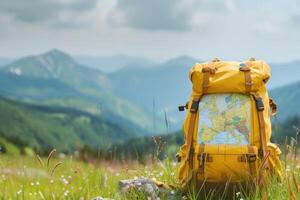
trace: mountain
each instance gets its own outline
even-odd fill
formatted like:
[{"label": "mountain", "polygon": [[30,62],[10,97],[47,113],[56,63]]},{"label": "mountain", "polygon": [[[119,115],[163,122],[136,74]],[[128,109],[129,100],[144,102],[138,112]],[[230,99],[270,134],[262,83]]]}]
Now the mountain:
[{"label": "mountain", "polygon": [[285,85],[289,84],[294,83],[300,80],[300,61],[292,61],[294,62],[280,63],[272,63],[270,64],[271,68],[271,78],[269,82],[268,83],[268,88],[273,89]]},{"label": "mountain", "polygon": [[22,58],[8,65],[2,67],[0,73],[0,94],[10,97],[24,100],[28,102],[42,104],[66,106],[84,110],[89,112],[106,116],[113,121],[125,125],[127,121],[148,130],[152,127],[151,119],[150,115],[138,106],[111,93],[108,78],[106,74],[98,70],[92,69],[82,66],[75,61],[72,57],[65,53],[58,50],[54,50],[44,54]]},{"label": "mountain", "polygon": [[0,97],[0,138],[4,138],[13,143],[18,143],[25,144],[33,148],[39,149],[41,151],[46,151],[50,149],[55,148],[65,152],[69,152],[87,145],[95,149],[108,147],[116,142],[121,142],[134,137],[138,137],[138,133],[133,130],[123,128],[109,122],[98,116],[93,115],[89,113],[73,109],[60,107],[39,106],[19,102]]},{"label": "mountain", "polygon": [[96,69],[98,69],[107,73],[111,73],[126,67],[135,67],[142,68],[154,65],[155,63],[151,60],[142,57],[134,56],[121,55],[117,55],[115,56],[79,56],[75,57],[75,58],[77,62],[89,67]]},{"label": "mountain", "polygon": [[13,61],[13,59],[4,57],[0,57],[0,67],[4,65],[8,64]]},{"label": "mountain", "polygon": [[187,56],[182,56],[168,61],[164,63],[147,68],[133,69],[128,68],[120,70],[114,73],[109,74],[109,78],[113,89],[113,93],[135,103],[136,104],[141,106],[147,110],[152,111],[153,109],[153,104],[155,104],[155,108],[157,115],[163,118],[163,111],[165,110],[169,119],[172,124],[178,124],[173,128],[177,128],[184,116],[182,113],[178,113],[177,108],[178,104],[184,104],[189,98],[191,90],[191,85],[188,76],[190,68],[198,60]]},{"label": "mountain", "polygon": [[297,115],[300,116],[300,105],[299,107],[300,99],[300,81],[298,81],[298,82],[284,86],[274,89],[270,91],[270,96],[274,99],[278,106],[278,110],[277,117],[280,121],[287,119],[289,117]]}]

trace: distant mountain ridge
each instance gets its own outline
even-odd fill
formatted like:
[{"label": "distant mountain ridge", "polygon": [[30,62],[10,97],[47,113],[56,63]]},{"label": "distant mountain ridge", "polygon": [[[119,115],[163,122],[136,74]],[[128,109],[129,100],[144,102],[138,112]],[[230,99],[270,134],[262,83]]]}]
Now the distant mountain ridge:
[{"label": "distant mountain ridge", "polygon": [[275,89],[275,88],[290,84],[295,83],[300,80],[300,60],[298,60],[294,61],[285,63],[270,63],[271,71],[271,78],[268,84],[269,88],[271,89]]},{"label": "distant mountain ridge", "polygon": [[0,57],[0,67],[4,65],[8,64],[14,60],[11,58],[4,57]]},{"label": "distant mountain ridge", "polygon": [[142,109],[126,100],[116,96],[110,91],[110,86],[106,74],[98,70],[92,69],[82,66],[75,61],[72,57],[65,53],[58,50],[54,50],[43,54],[22,58],[0,68],[0,74],[3,78],[0,79],[0,94],[14,98],[21,98],[27,102],[52,105],[57,105],[73,107],[94,113],[104,115],[106,112],[110,119],[114,116],[117,116],[112,120],[116,123],[120,122],[122,124],[126,121],[137,124],[135,125],[149,130],[152,125],[151,120],[151,116]]},{"label": "distant mountain ridge", "polygon": [[278,105],[278,109],[277,116],[276,114],[277,119],[281,121],[293,116],[300,116],[300,81],[298,81],[298,82],[280,87],[277,88],[270,91],[270,95]]},{"label": "distant mountain ridge", "polygon": [[114,56],[75,56],[75,58],[77,62],[94,69],[97,69],[107,73],[111,73],[127,67],[131,68],[134,67],[142,68],[155,65],[155,62],[151,60],[142,57],[125,55],[116,55]]}]

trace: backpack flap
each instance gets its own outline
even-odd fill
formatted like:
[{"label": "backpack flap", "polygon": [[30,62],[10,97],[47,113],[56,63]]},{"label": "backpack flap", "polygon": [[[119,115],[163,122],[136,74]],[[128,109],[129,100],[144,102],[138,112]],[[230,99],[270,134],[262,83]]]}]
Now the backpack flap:
[{"label": "backpack flap", "polygon": [[[248,61],[240,63],[241,62],[221,61],[200,64],[198,63],[194,65],[190,71],[190,79],[193,85],[193,91],[195,94],[212,93],[223,93],[230,92],[235,93],[256,92],[260,90],[268,80],[270,76],[270,69],[268,64],[263,61]],[[209,85],[207,85],[207,90],[203,92],[203,84],[205,78],[204,73],[206,73],[208,68],[214,70],[210,71],[211,75],[209,78]],[[247,81],[247,77],[249,77],[248,83]],[[244,82],[246,77],[246,83]]]}]

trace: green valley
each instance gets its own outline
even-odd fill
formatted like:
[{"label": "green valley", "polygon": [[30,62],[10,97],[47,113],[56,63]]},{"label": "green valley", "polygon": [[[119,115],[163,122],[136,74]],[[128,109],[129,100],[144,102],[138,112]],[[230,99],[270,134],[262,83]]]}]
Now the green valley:
[{"label": "green valley", "polygon": [[48,151],[49,149],[56,148],[64,152],[71,152],[84,146],[87,145],[92,148],[97,149],[107,147],[116,142],[121,142],[133,137],[137,137],[138,133],[131,129],[124,128],[105,120],[101,117],[93,115],[89,113],[73,109],[58,107],[40,106],[17,102],[15,101],[0,97],[0,137],[4,138],[6,141],[14,143],[20,148],[28,146],[35,149],[40,152]]}]

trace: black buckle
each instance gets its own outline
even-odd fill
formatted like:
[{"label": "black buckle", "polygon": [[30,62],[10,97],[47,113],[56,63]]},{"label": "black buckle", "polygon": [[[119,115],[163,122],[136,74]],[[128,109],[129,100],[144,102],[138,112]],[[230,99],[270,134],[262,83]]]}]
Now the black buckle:
[{"label": "black buckle", "polygon": [[264,111],[264,105],[263,101],[261,97],[256,97],[254,98],[256,103],[256,107],[258,111]]},{"label": "black buckle", "polygon": [[179,107],[178,105],[178,110],[181,112],[185,110],[185,106],[184,105],[180,105]]},{"label": "black buckle", "polygon": [[264,157],[264,153],[262,148],[258,149],[258,155],[261,159],[262,158]]},{"label": "black buckle", "polygon": [[195,152],[194,148],[190,148],[189,155],[191,158],[193,156]]},{"label": "black buckle", "polygon": [[184,105],[182,105],[178,106],[178,108],[179,112],[184,111],[184,110],[189,108],[188,107],[189,102],[188,102]]},{"label": "black buckle", "polygon": [[256,160],[257,159],[255,154],[248,154],[247,157],[248,162],[255,162]]},{"label": "black buckle", "polygon": [[250,71],[250,68],[246,65],[248,64],[242,63],[240,63],[239,68],[239,70],[245,72],[246,71]]},{"label": "black buckle", "polygon": [[199,168],[200,170],[204,170],[205,160],[206,162],[207,153],[203,152],[199,155],[198,155],[197,159],[199,160]]},{"label": "black buckle", "polygon": [[192,113],[196,113],[198,109],[199,101],[197,101],[193,100],[190,111]]}]

